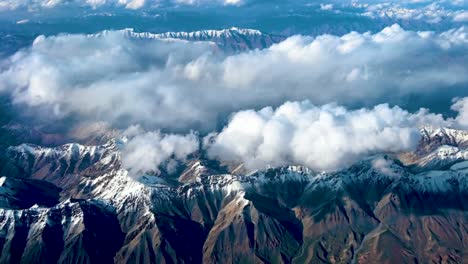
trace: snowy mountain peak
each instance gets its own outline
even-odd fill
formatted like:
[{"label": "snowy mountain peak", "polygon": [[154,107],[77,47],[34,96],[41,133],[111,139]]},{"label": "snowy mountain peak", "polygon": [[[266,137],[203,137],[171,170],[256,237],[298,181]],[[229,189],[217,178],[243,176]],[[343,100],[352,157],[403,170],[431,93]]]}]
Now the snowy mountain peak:
[{"label": "snowy mountain peak", "polygon": [[421,129],[422,141],[425,145],[429,142],[444,142],[449,143],[448,145],[460,146],[464,147],[468,147],[468,131],[460,130],[449,128],[439,128],[425,127]]},{"label": "snowy mountain peak", "polygon": [[[187,32],[182,31],[178,32],[153,33],[147,32],[137,32],[132,29],[127,29],[123,30],[124,34],[130,38],[141,39],[183,40],[186,41],[202,42],[213,43],[221,49],[229,53],[249,50],[254,49],[263,49],[268,47],[285,39],[285,37],[263,33],[261,31],[253,29],[244,29],[233,27],[232,28],[219,30],[206,30]],[[105,31],[100,34],[107,34]]]},{"label": "snowy mountain peak", "polygon": [[[231,253],[246,249],[250,259],[256,255],[250,252],[249,237],[260,241],[257,246],[270,253],[285,243],[284,249],[289,259],[302,257],[297,253],[301,247],[313,247],[315,241],[322,241],[313,251],[318,252],[330,244],[337,245],[337,227],[348,231],[338,240],[351,242],[353,249],[361,243],[369,243],[364,237],[379,232],[382,225],[391,227],[392,236],[406,242],[402,248],[417,247],[408,236],[407,229],[416,234],[426,232],[424,219],[437,217],[430,221],[431,230],[421,236],[428,237],[441,230],[456,228],[466,215],[466,203],[468,199],[467,156],[456,156],[466,151],[456,136],[458,146],[442,144],[423,157],[431,161],[413,166],[427,166],[420,172],[404,165],[393,155],[377,155],[363,160],[346,169],[328,173],[318,173],[301,166],[289,166],[260,170],[249,174],[243,173],[240,165],[230,172],[221,162],[200,158],[189,159],[175,175],[145,175],[135,178],[122,168],[120,162],[121,149],[126,143],[121,140],[113,140],[101,146],[89,146],[70,144],[49,148],[25,144],[10,148],[7,154],[5,176],[0,178],[0,230],[5,240],[2,256],[14,255],[11,241],[22,240],[26,246],[21,258],[25,260],[35,257],[37,247],[49,258],[66,260],[82,254],[85,259],[92,255],[95,263],[130,262],[135,258],[147,260],[158,257],[155,262],[177,262],[177,258],[184,257],[183,263],[213,263],[202,259],[225,259],[224,252]],[[443,232],[449,235],[446,243],[458,243],[457,247],[463,248],[462,239],[454,232]],[[440,135],[459,135],[457,131],[441,130],[430,134],[432,140]],[[50,256],[46,248],[59,248],[57,255]],[[399,227],[409,222],[410,227],[399,233]],[[422,145],[434,142],[423,140]],[[313,260],[315,254],[306,257]]]},{"label": "snowy mountain peak", "polygon": [[264,35],[261,31],[252,29],[242,29],[235,27],[231,27],[233,28],[218,30],[205,30],[189,32],[168,32],[164,33],[156,34],[159,38],[173,38],[180,39],[201,40],[214,39],[225,38],[229,38],[240,35],[247,36],[262,36]]}]

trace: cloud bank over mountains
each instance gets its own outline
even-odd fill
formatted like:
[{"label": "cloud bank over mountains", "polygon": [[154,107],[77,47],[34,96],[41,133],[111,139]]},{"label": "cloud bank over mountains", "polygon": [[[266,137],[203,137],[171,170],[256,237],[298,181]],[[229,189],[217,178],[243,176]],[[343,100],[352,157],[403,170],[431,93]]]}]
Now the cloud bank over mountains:
[{"label": "cloud bank over mountains", "polygon": [[[460,112],[451,120],[422,109],[413,113],[389,105],[398,104],[412,98],[468,97],[468,51],[467,29],[462,27],[440,33],[406,31],[396,24],[374,34],[353,32],[342,36],[324,35],[316,37],[294,36],[267,49],[250,51],[233,55],[226,54],[213,43],[136,37],[128,31],[106,31],[92,35],[62,35],[37,38],[31,46],[0,62],[0,92],[9,96],[20,114],[30,112],[43,120],[72,122],[70,129],[86,124],[98,123],[115,129],[124,130],[128,140],[122,151],[124,167],[139,174],[173,170],[178,162],[199,150],[200,138],[193,131],[207,136],[203,148],[210,156],[226,161],[245,163],[250,169],[291,164],[303,165],[318,170],[332,170],[346,166],[364,157],[375,153],[404,151],[413,148],[419,140],[418,128],[423,125],[468,127],[468,104],[466,98],[460,98],[453,102],[452,110]],[[410,102],[416,109],[425,106]]]},{"label": "cloud bank over mountains", "polygon": [[413,114],[396,106],[391,108],[388,104],[378,105],[370,109],[365,108],[350,110],[333,104],[316,106],[307,101],[297,102],[287,102],[277,108],[267,107],[260,110],[244,110],[234,113],[224,128],[219,132],[213,132],[202,139],[192,132],[188,134],[164,134],[159,131],[147,132],[136,126],[132,126],[122,133],[125,139],[122,151],[123,165],[132,175],[157,174],[163,170],[167,173],[173,173],[178,165],[191,155],[200,151],[206,152],[208,157],[233,164],[243,164],[247,170],[260,170],[270,166],[275,167],[294,165],[305,166],[317,171],[332,171],[342,169],[368,156],[383,153],[398,153],[414,150],[420,141],[420,127],[450,127],[466,129],[468,124],[468,97],[454,101],[453,109],[459,112],[456,118],[445,118],[439,114],[430,113],[427,109],[421,109]]},{"label": "cloud bank over mountains", "polygon": [[405,31],[396,24],[375,34],[367,33],[361,34],[353,32],[342,36],[323,35],[318,37],[294,36],[265,50],[255,50],[235,55],[226,55],[211,43],[139,38],[134,38],[125,31],[108,31],[94,35],[62,35],[51,37],[38,37],[32,46],[1,62],[0,75],[0,91],[9,94],[16,105],[46,117],[58,120],[72,116],[88,122],[103,121],[121,129],[138,123],[148,129],[161,129],[169,131],[187,132],[193,129],[208,132],[215,129],[230,113],[244,109],[258,109],[268,106],[277,106],[287,101],[309,100],[318,105],[334,102],[347,106],[371,106],[384,102],[399,104],[412,97],[436,98],[446,96],[464,96],[468,84],[467,29],[463,27],[442,33]]},{"label": "cloud bank over mountains", "polygon": [[424,110],[412,114],[398,107],[390,107],[385,104],[376,106],[371,109],[348,110],[345,108],[333,105],[326,105],[317,107],[304,100],[304,102],[288,102],[276,109],[268,107],[258,111],[250,110],[241,111],[233,115],[229,123],[219,134],[213,135],[208,144],[208,152],[213,157],[231,161],[244,163],[249,169],[260,169],[269,166],[286,166],[290,164],[296,164],[303,165],[316,170],[335,170],[351,164],[366,156],[377,153],[409,151],[417,146],[420,134],[418,127],[422,125],[443,126],[447,124],[441,115],[430,114]]}]

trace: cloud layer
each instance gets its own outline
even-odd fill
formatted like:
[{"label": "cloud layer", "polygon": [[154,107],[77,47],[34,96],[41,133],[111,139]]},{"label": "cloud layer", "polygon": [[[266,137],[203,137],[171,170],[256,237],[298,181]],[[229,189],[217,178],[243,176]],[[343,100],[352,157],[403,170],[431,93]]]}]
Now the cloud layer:
[{"label": "cloud layer", "polygon": [[9,11],[23,8],[31,10],[53,8],[67,5],[84,6],[84,7],[97,8],[105,6],[120,7],[133,10],[140,9],[147,7],[157,6],[163,3],[191,5],[213,4],[232,5],[240,5],[245,2],[242,0],[0,0],[0,11]]},{"label": "cloud layer", "polygon": [[365,12],[361,14],[372,18],[389,19],[396,21],[409,21],[409,20],[426,22],[432,24],[440,23],[444,21],[461,22],[467,22],[467,11],[460,7],[464,5],[455,2],[447,4],[453,8],[448,9],[444,6],[447,6],[446,1],[423,1],[420,3],[410,2],[391,2],[369,3],[359,3],[355,2],[351,5],[358,8],[364,8]]},{"label": "cloud layer", "polygon": [[309,102],[288,102],[275,109],[268,107],[258,111],[246,110],[234,114],[228,124],[219,134],[215,134],[208,137],[206,146],[211,157],[227,161],[244,163],[249,169],[260,169],[268,166],[303,165],[316,170],[335,170],[351,164],[366,156],[377,153],[396,152],[411,150],[416,146],[419,140],[419,126],[424,125],[443,126],[447,124],[441,115],[429,114],[425,109],[413,114],[396,107],[390,107],[385,104],[369,109],[350,110],[334,105],[315,106]]},{"label": "cloud layer", "polygon": [[[324,35],[316,37],[294,36],[268,49],[252,51],[235,55],[227,55],[209,43],[163,40],[151,38],[135,38],[127,31],[108,31],[95,35],[61,35],[53,37],[38,37],[30,48],[21,51],[0,63],[0,90],[10,95],[14,103],[24,111],[33,110],[35,116],[56,120],[73,117],[81,122],[106,122],[115,127],[124,128],[132,124],[140,124],[151,130],[181,131],[186,133],[193,129],[208,132],[215,129],[232,112],[244,109],[277,106],[288,100],[295,101],[309,100],[317,105],[335,102],[348,106],[371,106],[383,102],[404,105],[410,98],[431,98],[463,96],[467,93],[468,80],[467,29],[463,27],[442,33],[406,31],[395,25],[375,34],[354,32],[341,36]],[[417,109],[421,106],[411,101],[412,106]]]},{"label": "cloud layer", "polygon": [[[199,136],[193,133],[184,135],[164,134],[158,131],[146,132],[138,126],[131,126],[122,133],[125,142],[122,149],[123,167],[136,177],[145,174],[158,174],[162,171],[173,174],[179,163],[185,161],[189,156],[201,150],[206,152],[210,158],[231,163],[241,163],[249,170],[263,169],[269,166],[276,167],[292,165],[302,165],[318,171],[332,171],[346,167],[368,156],[380,153],[395,153],[414,150],[420,140],[420,128],[425,126],[436,127],[450,127],[466,129],[468,125],[468,97],[455,100],[452,108],[459,113],[457,117],[446,119],[440,114],[432,114],[426,109],[411,113],[398,107],[391,107],[387,104],[378,105],[370,109],[351,110],[333,104],[316,106],[307,101],[299,102],[287,102],[277,108],[267,107],[260,110],[244,110],[233,114],[228,123],[219,133],[214,132],[205,137],[200,149]],[[373,165],[384,171],[388,164],[378,163]]]},{"label": "cloud layer", "polygon": [[[468,28],[460,27],[441,33],[408,31],[395,24],[376,33],[350,33],[342,36],[324,35],[315,37],[293,36],[267,49],[251,51],[232,55],[224,52],[213,43],[162,39],[151,33],[133,34],[132,30],[106,31],[92,35],[62,35],[37,38],[31,46],[0,62],[0,94],[9,96],[19,113],[35,117],[40,124],[49,124],[61,131],[64,127],[73,139],[80,140],[103,131],[125,130],[126,143],[122,147],[123,166],[136,175],[147,173],[172,172],[177,164],[199,149],[199,137],[195,130],[206,136],[204,148],[211,157],[226,161],[243,162],[250,169],[295,164],[304,165],[317,170],[335,170],[374,153],[406,151],[414,147],[419,139],[418,127],[422,125],[447,126],[468,129],[468,98],[468,64]],[[462,25],[468,18],[463,2],[418,0],[407,2],[341,3],[337,2],[308,4],[320,12],[371,17],[387,23],[391,21],[433,24],[443,22],[447,25]],[[37,10],[66,6],[81,7],[117,7],[129,9],[141,9],[163,5],[242,5],[249,0],[0,0],[0,11],[20,9]],[[454,119],[447,119],[423,109],[414,113],[408,112],[423,107],[433,107],[456,96],[451,109],[459,113]],[[411,108],[407,111],[391,106],[396,104]],[[20,19],[19,24],[28,22]]]},{"label": "cloud layer", "polygon": [[463,129],[468,129],[468,97],[464,97],[466,98],[461,98],[454,100],[454,104],[452,106],[452,110],[457,111],[459,115],[455,118],[456,126]]},{"label": "cloud layer", "polygon": [[[455,100],[451,110],[460,112],[456,118],[448,120],[424,110],[413,113],[388,105],[403,103],[417,109],[421,107],[414,99],[447,97],[468,95],[467,31],[464,27],[441,33],[407,31],[396,24],[375,34],[354,32],[341,36],[324,35],[316,37],[294,36],[267,49],[250,51],[233,55],[226,54],[212,43],[161,39],[149,34],[134,34],[130,31],[106,31],[93,35],[62,35],[50,37],[39,36],[31,46],[0,62],[0,92],[9,96],[20,113],[29,112],[35,117],[61,125],[66,124],[82,138],[86,138],[86,132],[107,128],[125,129],[133,124],[141,125],[146,131],[132,127],[124,133],[129,138],[122,150],[123,166],[136,175],[174,170],[177,164],[199,149],[199,137],[190,131],[199,131],[203,135],[213,131],[204,147],[210,156],[225,161],[243,162],[252,169],[293,164],[304,165],[317,170],[334,170],[350,164],[368,155],[383,152],[395,152],[409,150],[417,144],[419,137],[418,126],[423,125],[468,127],[468,100],[464,98]],[[166,134],[159,131],[177,132],[182,134]],[[334,105],[329,102],[335,102],[345,107]],[[360,107],[376,106],[369,109]]]}]

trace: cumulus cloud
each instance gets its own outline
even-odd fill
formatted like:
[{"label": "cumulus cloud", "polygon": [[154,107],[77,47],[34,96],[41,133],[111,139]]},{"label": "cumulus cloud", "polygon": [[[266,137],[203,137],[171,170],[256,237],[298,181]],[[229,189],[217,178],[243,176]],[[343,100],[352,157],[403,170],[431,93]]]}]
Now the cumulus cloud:
[{"label": "cumulus cloud", "polygon": [[[452,109],[459,112],[458,117],[445,119],[442,115],[430,113],[427,109],[421,109],[415,113],[411,113],[398,107],[391,107],[387,104],[378,105],[370,109],[365,108],[352,110],[332,104],[316,106],[307,101],[297,102],[287,102],[277,108],[267,107],[260,110],[244,110],[233,114],[227,124],[219,133],[213,132],[204,138],[202,148],[212,158],[227,162],[243,163],[248,170],[263,169],[269,166],[275,167],[291,165],[302,165],[320,171],[331,171],[343,168],[369,156],[380,153],[395,153],[412,150],[417,146],[420,136],[419,129],[424,126],[443,127],[468,128],[468,97],[454,100]],[[162,171],[173,174],[179,163],[184,161],[192,154],[199,151],[200,144],[198,135],[192,132],[184,135],[164,134],[159,131],[146,132],[139,126],[131,126],[122,133],[125,142],[122,151],[123,168],[127,169],[135,177],[145,174],[158,174]],[[378,157],[372,162],[373,167],[383,173],[393,175],[392,163],[388,160]],[[99,129],[99,126],[94,126],[89,129]]]},{"label": "cumulus cloud", "polygon": [[[40,108],[46,106],[45,116],[51,113],[60,119],[75,113],[83,117],[82,121],[94,116],[99,120],[114,124],[125,123],[124,128],[130,124],[148,121],[153,124],[164,124],[177,120],[187,120],[200,119],[196,110],[178,104],[176,96],[183,96],[180,90],[172,87],[178,65],[184,65],[210,51],[212,47],[206,43],[192,43],[177,41],[165,41],[127,38],[125,32],[104,32],[99,35],[87,36],[62,36],[50,38],[38,37],[32,47],[11,57],[8,63],[17,64],[0,73],[3,82],[0,86],[0,90],[9,90],[15,103]],[[175,116],[169,122],[168,116]],[[176,123],[171,127],[178,127]]]},{"label": "cumulus cloud", "polygon": [[63,0],[0,0],[0,11],[5,11],[14,10],[20,8],[26,8],[30,9],[35,8],[52,8],[58,6],[58,5],[63,3]]},{"label": "cumulus cloud", "polygon": [[459,112],[455,120],[459,128],[468,129],[468,97],[464,97],[466,98],[458,98],[454,100],[454,104],[452,106],[452,110]]},{"label": "cumulus cloud", "polygon": [[[418,21],[422,21],[433,24],[443,22],[441,21],[465,22],[466,11],[462,9],[454,12],[453,8],[446,9],[447,4],[443,1],[424,1],[412,2],[383,2],[363,4],[359,4],[353,3],[353,6],[366,9],[363,15],[373,18],[399,20],[410,21],[408,20]],[[452,5],[457,5],[457,3],[452,3]],[[426,3],[430,2],[430,4]]]},{"label": "cumulus cloud", "polygon": [[333,4],[320,4],[320,9],[323,10],[332,10],[333,8]]},{"label": "cumulus cloud", "polygon": [[[0,90],[10,95],[14,103],[24,111],[33,109],[35,117],[44,112],[45,118],[62,119],[72,117],[76,120],[90,122],[107,122],[113,127],[124,127],[136,123],[148,128],[187,132],[193,129],[208,132],[216,128],[229,113],[243,109],[277,106],[287,100],[300,101],[308,99],[315,104],[334,102],[348,106],[370,106],[383,102],[403,105],[411,98],[466,96],[468,83],[467,42],[467,28],[460,28],[441,33],[406,31],[395,25],[375,34],[354,32],[341,36],[324,35],[316,37],[294,36],[268,49],[252,51],[234,55],[227,55],[209,43],[164,40],[150,37],[135,37],[127,31],[108,31],[95,35],[62,35],[51,37],[38,37],[30,48],[25,49],[0,63]],[[421,106],[412,101],[410,105],[417,109]]]},{"label": "cumulus cloud", "polygon": [[163,134],[158,131],[148,132],[144,132],[138,127],[132,126],[124,134],[128,137],[128,141],[124,145],[122,152],[122,167],[129,170],[132,175],[137,176],[148,173],[158,174],[163,170],[169,173],[173,173],[179,163],[185,161],[188,156],[199,149],[198,136],[193,133],[185,135]]},{"label": "cumulus cloud", "polygon": [[458,11],[460,12],[456,12],[454,16],[453,20],[457,22],[468,22],[468,11]]},{"label": "cumulus cloud", "polygon": [[366,156],[377,153],[396,152],[411,150],[417,145],[419,138],[419,126],[428,124],[436,126],[444,126],[446,122],[441,115],[430,114],[423,109],[416,113],[412,114],[398,107],[390,107],[386,104],[376,106],[371,109],[348,110],[342,107],[333,105],[316,106],[307,101],[302,102],[288,102],[275,109],[268,107],[258,111],[250,110],[241,111],[234,114],[224,129],[218,134],[210,135],[206,140],[206,146],[211,157],[218,158],[225,161],[241,162],[251,169],[260,169],[270,165],[274,167],[293,164],[306,166],[316,170],[335,170],[348,165]]}]

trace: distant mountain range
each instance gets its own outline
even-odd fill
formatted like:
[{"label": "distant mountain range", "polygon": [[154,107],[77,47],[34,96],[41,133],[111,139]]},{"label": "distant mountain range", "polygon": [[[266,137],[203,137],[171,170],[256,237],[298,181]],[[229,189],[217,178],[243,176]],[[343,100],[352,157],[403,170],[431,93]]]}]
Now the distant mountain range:
[{"label": "distant mountain range", "polygon": [[0,263],[286,263],[466,263],[468,259],[468,132],[449,129],[421,129],[422,139],[416,151],[402,154],[381,154],[363,160],[344,170],[329,173],[317,172],[298,166],[265,169],[261,171],[245,172],[241,164],[230,166],[205,158],[203,154],[195,155],[174,174],[133,178],[121,167],[120,140],[113,139],[103,145],[91,146],[72,144],[51,148],[25,144],[9,148],[0,160],[0,222]]},{"label": "distant mountain range", "polygon": [[287,38],[283,36],[267,34],[253,29],[243,29],[232,27],[233,28],[218,30],[206,30],[190,32],[170,32],[155,34],[146,32],[142,33],[138,33],[132,30],[126,30],[129,36],[133,37],[142,38],[176,39],[191,41],[202,41],[211,42],[215,44],[223,50],[229,52],[240,52],[255,49],[262,49],[266,48]]},{"label": "distant mountain range", "polygon": [[[132,29],[127,29],[123,30],[129,37],[149,39],[177,39],[191,41],[199,41],[210,42],[216,45],[221,50],[229,53],[233,53],[256,49],[261,49],[266,48],[287,38],[285,36],[263,33],[257,30],[251,29],[242,29],[233,27],[233,28],[218,30],[205,30],[190,32],[169,32],[161,33],[137,32]],[[7,34],[2,34],[0,31],[0,58],[11,55],[20,49],[31,45],[36,35],[26,35],[22,36]],[[97,35],[105,33],[106,31],[97,34]]]}]

